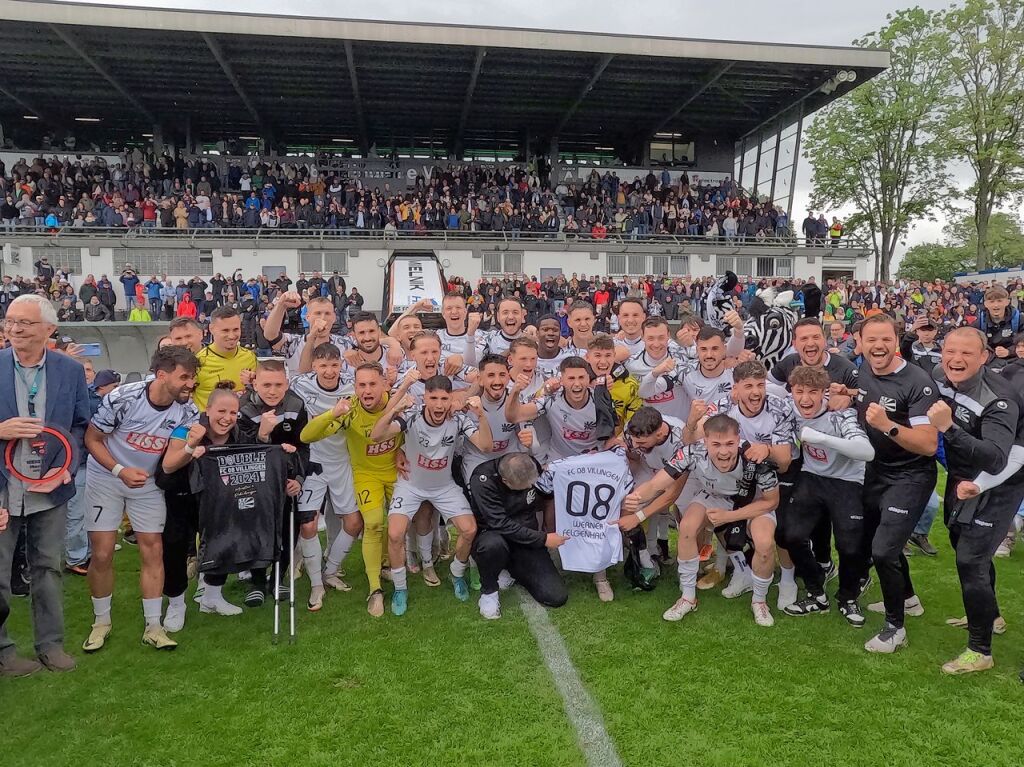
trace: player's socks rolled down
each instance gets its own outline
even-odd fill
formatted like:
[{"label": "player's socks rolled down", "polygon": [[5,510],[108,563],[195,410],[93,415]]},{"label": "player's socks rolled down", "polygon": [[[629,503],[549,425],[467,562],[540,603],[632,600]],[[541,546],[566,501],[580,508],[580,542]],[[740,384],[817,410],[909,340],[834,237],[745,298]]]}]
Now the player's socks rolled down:
[{"label": "player's socks rolled down", "polygon": [[161,623],[162,597],[148,599],[142,599],[143,611],[146,627],[159,626]]},{"label": "player's socks rolled down", "polygon": [[700,561],[698,556],[688,560],[679,559],[677,566],[681,595],[688,600],[695,601],[696,597],[696,585]]},{"label": "player's socks rolled down", "polygon": [[342,528],[336,534],[331,542],[325,566],[325,572],[332,574],[336,574],[345,558],[349,552],[353,544],[355,539]]},{"label": "player's socks rolled down", "polygon": [[420,557],[421,563],[424,567],[432,565],[433,559],[433,553],[432,549],[434,536],[433,530],[425,535],[416,534],[416,546]]},{"label": "player's socks rolled down", "polygon": [[321,570],[322,556],[322,549],[320,540],[318,535],[311,538],[299,537],[299,544],[305,568],[310,580],[311,586],[322,586],[322,574]]},{"label": "player's socks rolled down", "polygon": [[405,567],[399,568],[391,568],[392,581],[396,590],[407,590],[407,571]]},{"label": "player's socks rolled down", "polygon": [[101,598],[92,597],[92,601],[95,619],[93,623],[108,625],[111,623],[111,610],[112,594]]},{"label": "player's socks rolled down", "polygon": [[462,561],[455,557],[453,557],[450,570],[453,577],[464,577],[469,562]]}]

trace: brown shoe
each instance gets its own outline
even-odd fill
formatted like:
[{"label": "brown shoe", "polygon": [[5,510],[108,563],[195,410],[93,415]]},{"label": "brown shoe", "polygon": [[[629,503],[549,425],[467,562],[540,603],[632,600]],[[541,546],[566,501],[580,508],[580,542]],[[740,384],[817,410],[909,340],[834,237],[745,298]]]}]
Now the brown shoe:
[{"label": "brown shoe", "polygon": [[22,658],[12,654],[0,659],[0,676],[12,678],[26,677],[39,671],[43,668],[42,664],[33,659]]},{"label": "brown shoe", "polygon": [[39,655],[39,659],[50,671],[59,672],[73,671],[77,666],[76,660],[61,648],[56,648]]}]

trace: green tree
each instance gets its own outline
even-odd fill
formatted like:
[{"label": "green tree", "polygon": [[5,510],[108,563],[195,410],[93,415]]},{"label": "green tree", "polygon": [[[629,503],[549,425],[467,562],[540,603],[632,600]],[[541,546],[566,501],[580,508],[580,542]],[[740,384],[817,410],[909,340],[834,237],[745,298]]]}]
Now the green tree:
[{"label": "green tree", "polygon": [[[1004,212],[996,212],[991,215],[987,230],[988,247],[990,256],[986,268],[1013,267],[1024,265],[1024,231],[1020,220],[1012,215]],[[946,226],[944,231],[949,245],[957,247],[963,251],[965,269],[973,270],[979,268],[976,261],[979,238],[973,214],[956,219]]]},{"label": "green tree", "polygon": [[936,104],[947,91],[948,68],[942,55],[943,43],[936,13],[914,8],[888,16],[886,27],[853,43],[859,47],[888,49],[891,53],[891,68],[820,111],[805,133],[804,156],[814,161],[811,203],[816,208],[854,207],[857,212],[846,221],[852,231],[868,230],[875,250],[875,279],[888,279],[894,250],[916,220],[931,219],[941,204],[948,177],[936,143]]},{"label": "green tree", "polygon": [[952,161],[965,160],[973,171],[974,181],[964,193],[973,205],[977,269],[986,269],[994,256],[992,225],[993,213],[1001,204],[1024,195],[1024,0],[966,0],[964,7],[950,9],[939,18],[940,28],[944,30],[943,47],[951,74],[952,89],[940,103],[946,156]]},{"label": "green tree", "polygon": [[940,279],[951,281],[957,271],[966,271],[964,248],[947,245],[937,242],[930,242],[916,245],[908,249],[901,260],[897,274],[902,279],[911,279],[925,281]]}]

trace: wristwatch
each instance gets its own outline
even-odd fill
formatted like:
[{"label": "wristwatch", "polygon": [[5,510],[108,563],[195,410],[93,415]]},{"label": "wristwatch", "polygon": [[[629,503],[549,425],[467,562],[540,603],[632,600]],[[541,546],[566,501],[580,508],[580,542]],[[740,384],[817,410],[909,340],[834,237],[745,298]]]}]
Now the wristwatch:
[{"label": "wristwatch", "polygon": [[893,439],[898,435],[899,431],[899,425],[894,423],[885,433],[888,438]]}]

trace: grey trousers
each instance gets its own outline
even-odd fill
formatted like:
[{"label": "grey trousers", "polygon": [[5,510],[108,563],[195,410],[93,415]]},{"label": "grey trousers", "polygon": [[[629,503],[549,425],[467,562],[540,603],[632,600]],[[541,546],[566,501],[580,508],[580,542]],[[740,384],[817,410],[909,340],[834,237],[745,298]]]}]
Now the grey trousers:
[{"label": "grey trousers", "polygon": [[[25,527],[31,587],[30,594],[36,653],[41,654],[55,648],[63,648],[64,632],[62,573],[67,508],[66,504],[25,516],[11,516],[8,530],[0,534],[0,602],[11,602],[10,582],[14,549],[20,530]],[[9,656],[15,652],[15,645],[9,636],[5,625],[0,625],[0,656]]]}]

